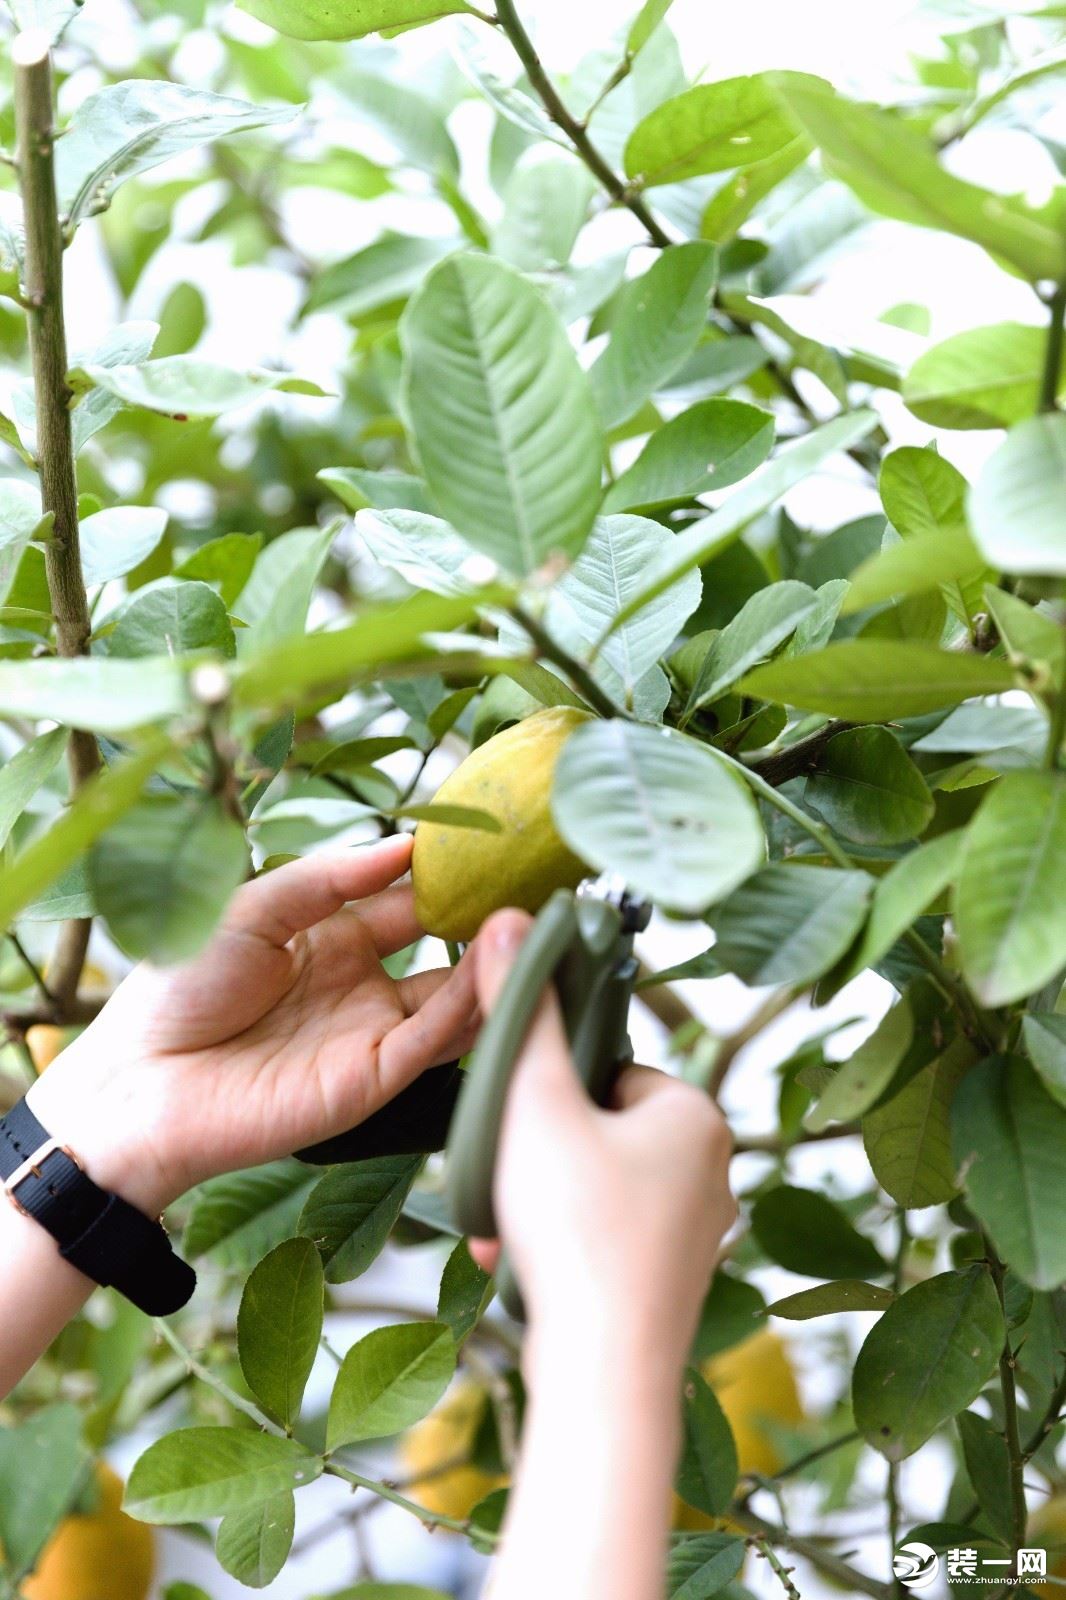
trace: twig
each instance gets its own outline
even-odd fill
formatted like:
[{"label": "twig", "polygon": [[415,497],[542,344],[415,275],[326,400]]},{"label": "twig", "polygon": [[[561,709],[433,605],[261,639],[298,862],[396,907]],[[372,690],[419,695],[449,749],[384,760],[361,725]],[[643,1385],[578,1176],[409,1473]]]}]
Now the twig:
[{"label": "twig", "polygon": [[775,787],[807,774],[816,768],[818,758],[827,744],[839,733],[852,729],[856,724],[841,720],[832,720],[806,737],[786,746],[751,755],[744,760],[745,765]]},{"label": "twig", "polygon": [[1049,302],[1050,318],[1040,393],[1039,408],[1042,413],[1055,413],[1058,408],[1058,395],[1064,351],[1064,332],[1066,328],[1066,284],[1059,286]]},{"label": "twig", "polygon": [[[1009,1466],[1012,1553],[1016,1562],[1018,1549],[1025,1543],[1028,1514],[1024,1478],[1026,1457],[1021,1443],[1014,1354],[1010,1343],[1009,1324],[999,1362],[1000,1383],[1003,1401],[1004,1429]],[[1006,1322],[1006,1309],[1004,1285],[1005,1267],[986,1235],[986,1248],[991,1274]]]},{"label": "twig", "polygon": [[615,703],[600,686],[586,666],[571,655],[555,641],[546,628],[520,604],[516,603],[511,608],[511,614],[528,635],[542,657],[553,662],[564,672],[580,695],[595,712],[607,719],[624,718],[631,721],[629,714]]},{"label": "twig", "polygon": [[505,1375],[479,1356],[469,1343],[464,1347],[463,1359],[469,1370],[488,1393],[493,1407],[502,1458],[506,1471],[513,1472],[518,1450],[518,1420],[514,1394]]},{"label": "twig", "polygon": [[53,1009],[57,1006],[56,997],[49,987],[40,968],[26,950],[15,931],[11,928],[7,935],[18,957],[31,975],[46,1004]]},{"label": "twig", "polygon": [[656,972],[641,961],[637,981],[641,986],[634,997],[641,1003],[672,1033],[696,1020],[695,1015],[669,982],[658,986],[654,983]]},{"label": "twig", "polygon": [[729,1071],[739,1053],[768,1027],[801,999],[802,995],[792,988],[785,987],[772,993],[748,1020],[728,1036],[722,1039],[707,1086],[707,1091],[711,1098],[717,1100]]},{"label": "twig", "polygon": [[190,1373],[202,1381],[230,1405],[251,1419],[263,1430],[277,1437],[287,1437],[286,1431],[266,1417],[253,1403],[235,1391],[207,1367],[193,1354],[167,1322],[161,1318],[153,1318],[153,1324],[156,1330],[183,1362]]},{"label": "twig", "polygon": [[786,1154],[795,1147],[857,1136],[862,1131],[857,1124],[842,1124],[813,1133],[801,1132],[795,1137],[779,1134],[755,1135],[734,1140],[733,1154],[759,1153],[764,1154]]},{"label": "twig", "polygon": [[767,1562],[779,1580],[789,1600],[802,1600],[801,1593],[791,1578],[795,1568],[785,1567],[767,1540],[752,1535],[748,1542],[758,1555]]},{"label": "twig", "polygon": [[872,1600],[894,1600],[894,1592],[891,1586],[873,1578],[813,1540],[792,1534],[789,1530],[751,1512],[744,1506],[731,1506],[728,1515],[746,1534],[763,1540],[801,1556],[817,1569],[841,1584],[845,1592],[859,1593],[870,1596]]},{"label": "twig", "polygon": [[106,1002],[105,997],[75,997],[62,1005],[57,998],[51,1005],[9,1010],[0,1013],[0,1020],[9,1030],[22,1033],[32,1026],[45,1024],[66,1025],[85,1025],[92,1021],[100,1012]]},{"label": "twig", "polygon": [[[25,217],[26,245],[25,289],[36,406],[38,464],[43,508],[55,518],[44,553],[59,655],[68,658],[87,653],[91,623],[80,557],[77,484],[74,457],[63,302],[63,242],[59,219],[54,162],[54,104],[51,60],[47,35],[37,29],[18,34],[11,50],[15,71],[15,107],[20,187]],[[65,1006],[76,996],[91,931],[90,919],[76,919],[63,924],[51,965],[51,988],[59,1005]],[[76,792],[101,766],[95,737],[85,730],[73,730],[67,747],[72,792]]]},{"label": "twig", "polygon": [[1066,1367],[1063,1374],[1053,1391],[1047,1407],[1039,1425],[1025,1443],[1022,1453],[1027,1463],[1044,1442],[1050,1432],[1058,1425],[1066,1408]]},{"label": "twig", "polygon": [[[440,1527],[465,1534],[470,1528],[469,1519],[460,1519],[432,1512],[401,1494],[387,1483],[364,1476],[334,1461],[326,1461],[323,1472],[350,1484],[354,1488],[364,1488],[413,1515],[430,1530]],[[498,1536],[480,1528],[479,1533],[486,1541],[495,1542]]]}]

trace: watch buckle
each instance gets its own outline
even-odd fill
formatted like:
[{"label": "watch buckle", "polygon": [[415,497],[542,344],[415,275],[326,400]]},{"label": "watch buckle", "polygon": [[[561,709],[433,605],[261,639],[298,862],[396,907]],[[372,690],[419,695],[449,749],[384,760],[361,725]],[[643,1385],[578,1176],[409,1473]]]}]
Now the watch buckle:
[{"label": "watch buckle", "polygon": [[84,1170],[77,1158],[66,1144],[55,1138],[50,1138],[45,1141],[8,1176],[0,1185],[15,1209],[25,1216],[30,1216],[17,1197],[16,1190],[32,1176],[42,1179],[40,1168],[53,1154],[64,1153],[80,1171]]}]

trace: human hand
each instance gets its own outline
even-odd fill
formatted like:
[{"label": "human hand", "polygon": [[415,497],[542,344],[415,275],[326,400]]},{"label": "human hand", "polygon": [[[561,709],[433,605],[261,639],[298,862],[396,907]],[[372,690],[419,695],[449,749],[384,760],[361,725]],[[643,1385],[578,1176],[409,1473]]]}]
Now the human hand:
[{"label": "human hand", "polygon": [[381,961],[420,937],[410,887],[395,884],[410,865],[410,836],[350,851],[323,853],[283,866],[243,886],[234,897],[218,932],[195,960],[169,969],[141,965],[121,984],[97,1018],[31,1089],[28,1103],[50,1133],[69,1143],[95,1181],[153,1214],[208,1176],[265,1162],[359,1124],[427,1068],[458,1056],[472,1044],[477,1016],[471,952],[456,966],[394,981]]},{"label": "human hand", "polygon": [[[646,1067],[630,1067],[618,1081],[615,1110],[600,1110],[588,1098],[573,1069],[557,1000],[549,993],[537,1013],[516,1068],[503,1117],[494,1201],[501,1233],[520,1282],[531,1325],[533,1367],[571,1361],[582,1344],[596,1366],[619,1354],[630,1368],[653,1369],[671,1387],[678,1381],[723,1236],[737,1217],[728,1183],[730,1135],[717,1106],[699,1090]],[[476,945],[477,987],[484,1014],[494,1005],[531,921],[524,913],[507,910],[486,922]],[[472,1250],[484,1264],[494,1259],[493,1248],[475,1240]]]}]

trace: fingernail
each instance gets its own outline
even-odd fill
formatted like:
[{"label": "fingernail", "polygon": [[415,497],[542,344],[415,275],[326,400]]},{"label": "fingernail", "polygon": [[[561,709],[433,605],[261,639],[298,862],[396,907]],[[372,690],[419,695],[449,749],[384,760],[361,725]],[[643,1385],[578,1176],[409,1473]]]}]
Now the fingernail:
[{"label": "fingernail", "polygon": [[492,943],[494,951],[501,955],[508,955],[514,953],[521,945],[523,941],[523,930],[508,919],[493,927],[492,932]]}]

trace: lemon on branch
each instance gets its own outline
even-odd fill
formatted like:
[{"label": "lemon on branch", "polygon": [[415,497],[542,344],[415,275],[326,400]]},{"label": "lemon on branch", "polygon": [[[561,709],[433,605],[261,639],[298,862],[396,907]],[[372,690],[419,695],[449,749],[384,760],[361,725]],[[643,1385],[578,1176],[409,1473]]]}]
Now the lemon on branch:
[{"label": "lemon on branch", "polygon": [[416,912],[425,931],[451,941],[470,941],[491,912],[509,905],[536,913],[557,888],[576,886],[586,869],[562,841],[551,818],[550,799],[555,766],[565,741],[588,716],[577,708],[559,707],[540,711],[496,735],[472,752],[440,788],[433,803],[480,810],[493,816],[501,825],[498,833],[423,820],[416,829],[412,866]]},{"label": "lemon on branch", "polygon": [[475,1384],[468,1383],[460,1386],[436,1409],[406,1435],[401,1444],[401,1458],[410,1477],[408,1492],[421,1505],[434,1514],[464,1520],[487,1494],[507,1482],[505,1477],[488,1473],[470,1461],[476,1438],[488,1401],[485,1391]]},{"label": "lemon on branch", "polygon": [[33,1574],[22,1583],[23,1600],[148,1600],[155,1564],[155,1540],[152,1528],[131,1518],[121,1510],[123,1483],[110,1467],[100,1461],[95,1472],[96,1505],[92,1509],[67,1516],[50,1539]]}]

